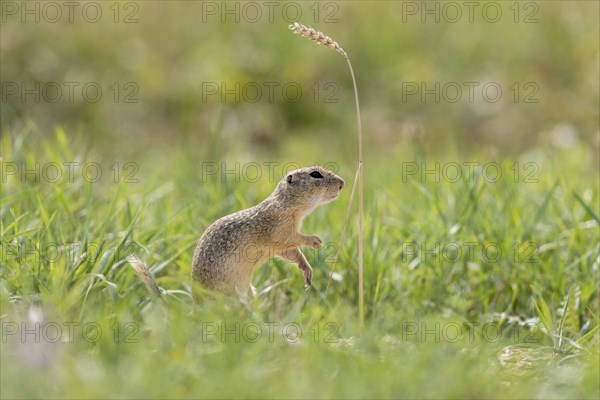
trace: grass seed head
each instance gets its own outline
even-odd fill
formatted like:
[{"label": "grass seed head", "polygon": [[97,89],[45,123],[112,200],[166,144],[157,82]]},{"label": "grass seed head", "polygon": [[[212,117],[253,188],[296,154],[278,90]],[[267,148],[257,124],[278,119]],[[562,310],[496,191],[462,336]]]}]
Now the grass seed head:
[{"label": "grass seed head", "polygon": [[293,22],[295,23],[289,25],[289,29],[295,33],[310,39],[314,41],[319,44],[329,48],[341,54],[344,58],[348,59],[347,53],[340,47],[338,43],[334,41],[331,37],[327,36],[321,32],[314,29],[306,26],[297,22]]}]

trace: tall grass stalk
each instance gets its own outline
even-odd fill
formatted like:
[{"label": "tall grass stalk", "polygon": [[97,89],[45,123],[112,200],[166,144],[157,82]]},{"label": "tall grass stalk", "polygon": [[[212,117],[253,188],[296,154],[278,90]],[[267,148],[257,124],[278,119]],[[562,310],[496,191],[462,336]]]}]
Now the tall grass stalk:
[{"label": "tall grass stalk", "polygon": [[296,22],[289,25],[289,29],[295,33],[314,41],[339,53],[345,58],[348,64],[353,82],[355,102],[357,117],[358,147],[358,161],[355,179],[344,225],[340,242],[327,287],[328,289],[339,255],[339,250],[342,244],[343,237],[348,221],[348,216],[352,206],[354,190],[358,179],[359,217],[358,260],[358,280],[359,316],[361,324],[364,322],[364,301],[363,278],[364,240],[364,213],[363,174],[362,136],[361,121],[359,101],[357,86],[355,76],[350,59],[345,51],[339,45],[336,41],[320,32]]}]

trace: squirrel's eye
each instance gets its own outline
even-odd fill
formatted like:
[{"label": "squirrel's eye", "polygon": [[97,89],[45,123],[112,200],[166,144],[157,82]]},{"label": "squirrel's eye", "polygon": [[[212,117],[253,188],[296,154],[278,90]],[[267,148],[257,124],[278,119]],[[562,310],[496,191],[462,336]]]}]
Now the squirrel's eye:
[{"label": "squirrel's eye", "polygon": [[320,172],[316,171],[314,171],[310,173],[310,176],[314,178],[323,178],[323,176]]}]

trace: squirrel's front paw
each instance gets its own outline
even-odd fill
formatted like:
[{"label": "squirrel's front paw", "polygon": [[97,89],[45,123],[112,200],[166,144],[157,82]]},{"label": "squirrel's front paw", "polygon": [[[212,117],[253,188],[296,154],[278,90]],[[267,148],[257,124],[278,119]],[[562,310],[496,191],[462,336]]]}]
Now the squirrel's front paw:
[{"label": "squirrel's front paw", "polygon": [[312,269],[310,266],[306,266],[308,267],[302,268],[305,280],[305,290],[309,290],[311,286],[312,280]]},{"label": "squirrel's front paw", "polygon": [[319,236],[315,235],[311,235],[309,236],[305,236],[305,243],[306,245],[315,249],[319,249],[322,245],[322,240]]}]

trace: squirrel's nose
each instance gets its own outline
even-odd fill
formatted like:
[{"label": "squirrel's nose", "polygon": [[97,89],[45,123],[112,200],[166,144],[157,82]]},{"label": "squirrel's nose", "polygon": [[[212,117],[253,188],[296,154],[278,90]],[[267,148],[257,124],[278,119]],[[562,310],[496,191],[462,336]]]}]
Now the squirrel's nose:
[{"label": "squirrel's nose", "polygon": [[343,180],[341,180],[339,187],[341,191],[344,186],[345,184],[345,181]]}]

